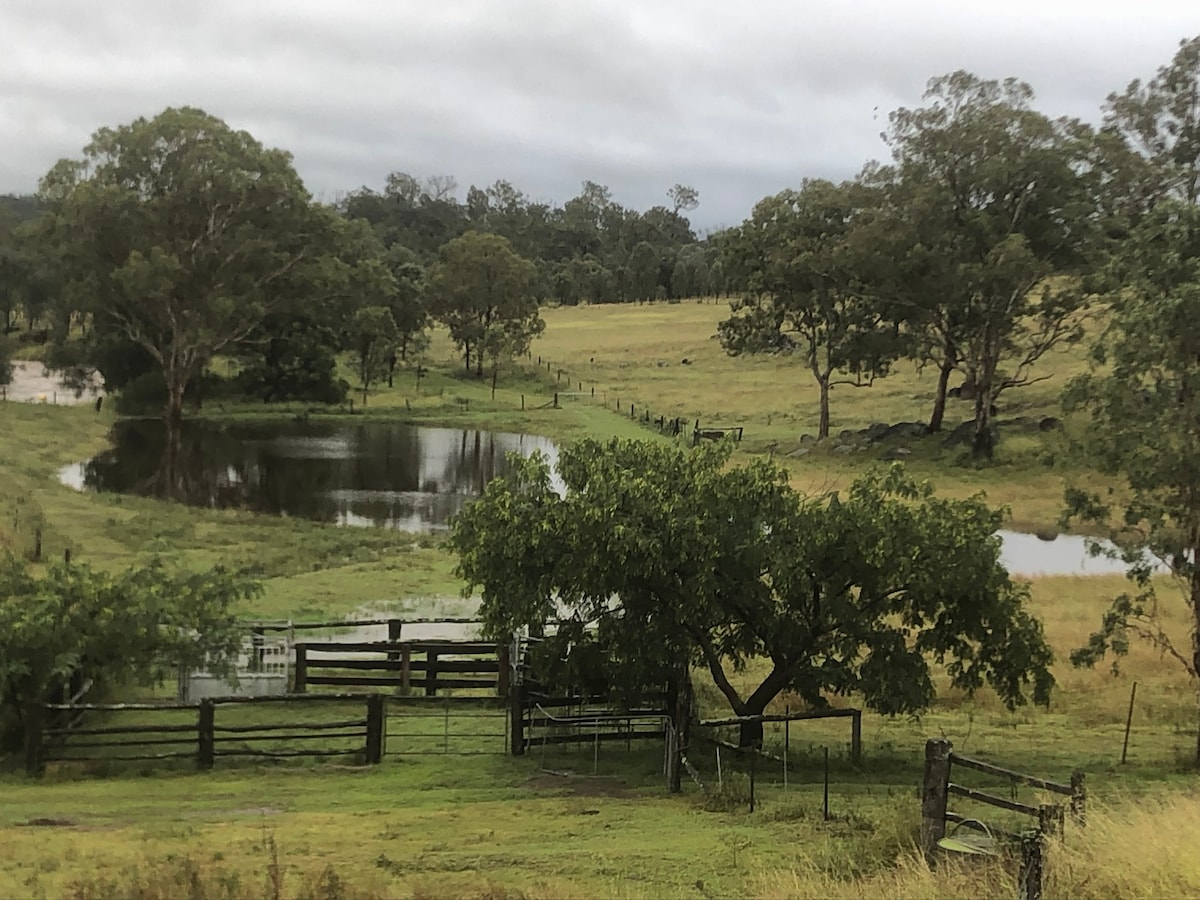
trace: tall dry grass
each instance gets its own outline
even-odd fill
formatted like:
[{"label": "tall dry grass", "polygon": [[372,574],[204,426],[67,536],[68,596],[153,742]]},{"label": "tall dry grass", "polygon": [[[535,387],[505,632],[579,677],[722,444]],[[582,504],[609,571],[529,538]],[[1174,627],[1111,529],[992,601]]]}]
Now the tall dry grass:
[{"label": "tall dry grass", "polygon": [[[1068,829],[1064,841],[1050,840],[1045,862],[1044,897],[1078,900],[1113,900],[1117,898],[1179,898],[1200,896],[1200,795],[1190,794],[1135,802],[1131,800],[1091,811],[1086,829]],[[1016,896],[1018,862],[1013,856],[982,863],[973,860],[944,862],[931,869],[914,848],[903,854],[892,869],[863,878],[847,878],[817,856],[808,867],[761,873],[752,893],[769,898],[906,898],[1010,898]]]}]

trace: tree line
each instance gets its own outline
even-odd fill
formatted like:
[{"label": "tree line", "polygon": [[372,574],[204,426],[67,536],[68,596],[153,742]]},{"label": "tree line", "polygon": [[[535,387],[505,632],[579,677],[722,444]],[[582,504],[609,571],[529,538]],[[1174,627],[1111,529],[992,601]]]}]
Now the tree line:
[{"label": "tree line", "polygon": [[628,302],[694,296],[727,289],[713,247],[699,240],[685,215],[699,203],[696,189],[676,184],[663,194],[668,203],[640,212],[614,203],[609,188],[587,180],[578,196],[559,206],[532,201],[508,182],[467,189],[465,203],[452,176],[389,175],[381,192],[363,187],[331,205],[312,202],[284,151],[272,150],[201,110],[184,108],[97,132],[80,159],[60,161],[42,180],[37,196],[0,198],[0,332],[4,337],[27,327],[20,339],[50,343],[49,362],[66,372],[100,371],[109,390],[125,389],[126,402],[149,395],[162,403],[167,419],[181,415],[183,396],[197,391],[207,366],[218,353],[240,361],[239,390],[266,400],[304,399],[334,403],[349,389],[336,378],[336,355],[348,352],[364,393],[404,365],[418,364],[432,322],[444,323],[462,354],[464,369],[479,377],[525,349],[542,328],[538,310],[543,303]]},{"label": "tree line", "polygon": [[910,359],[939,373],[927,425],[931,432],[942,428],[950,377],[957,371],[964,377],[963,394],[974,399],[974,455],[991,457],[995,441],[993,418],[1002,393],[1050,377],[1038,366],[1049,352],[1082,340],[1085,319],[1124,285],[1124,281],[1145,268],[1139,245],[1173,222],[1193,215],[1200,193],[1200,37],[1182,42],[1174,58],[1147,81],[1137,80],[1107,98],[1099,128],[1070,118],[1053,119],[1034,108],[1033,88],[1017,79],[986,80],[962,71],[930,80],[922,107],[895,109],[882,136],[892,155],[886,163],[871,161],[852,179],[838,183],[814,179],[760,201],[744,224],[725,235],[726,267],[740,294],[733,315],[719,326],[722,345],[732,354],[788,351],[797,353],[819,387],[821,438],[830,432],[830,389],[836,385],[868,386],[901,359]]}]

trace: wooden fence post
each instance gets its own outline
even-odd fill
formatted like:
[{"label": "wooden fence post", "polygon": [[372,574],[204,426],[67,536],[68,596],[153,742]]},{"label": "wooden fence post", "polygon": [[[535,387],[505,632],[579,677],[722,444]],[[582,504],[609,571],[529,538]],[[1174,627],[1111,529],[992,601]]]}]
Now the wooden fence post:
[{"label": "wooden fence post", "polygon": [[400,690],[401,696],[408,696],[411,692],[411,648],[406,645],[401,649]]},{"label": "wooden fence post", "polygon": [[1077,769],[1071,774],[1070,785],[1072,790],[1070,802],[1070,810],[1073,821],[1081,827],[1086,826],[1086,801],[1087,795],[1085,783],[1085,775],[1083,771]]},{"label": "wooden fence post", "polygon": [[931,859],[938,842],[945,836],[945,818],[947,807],[950,767],[951,743],[943,739],[930,739],[926,744],[924,774],[922,790],[922,803],[920,835],[920,847],[927,859]]},{"label": "wooden fence post", "polygon": [[294,685],[293,689],[295,693],[306,693],[307,669],[306,647],[304,643],[299,643],[294,646],[295,651],[294,672]]},{"label": "wooden fence post", "polygon": [[862,716],[861,710],[854,710],[851,719],[851,759],[854,765],[860,765],[862,760],[861,732]]},{"label": "wooden fence post", "polygon": [[[387,640],[390,645],[394,645],[400,641],[402,630],[402,620],[396,619],[388,619],[387,624],[388,636]],[[401,653],[391,648],[386,655],[386,659],[390,662],[395,662],[401,660]],[[401,690],[403,689],[403,671],[396,677],[399,677],[402,685]]]},{"label": "wooden fence post", "polygon": [[437,673],[438,651],[433,649],[427,649],[426,654],[427,659],[425,673],[426,677],[425,692],[425,696],[435,696],[437,687]]},{"label": "wooden fence post", "polygon": [[386,729],[386,699],[384,694],[373,694],[367,698],[366,711],[366,732],[364,754],[364,762],[368,765],[376,765],[381,763],[384,753]]},{"label": "wooden fence post", "polygon": [[497,645],[498,669],[497,688],[498,696],[505,698],[509,695],[511,679],[511,666],[510,647],[506,642]]},{"label": "wooden fence post", "polygon": [[1018,879],[1018,900],[1041,900],[1042,894],[1043,857],[1044,838],[1040,830],[1030,829],[1021,835],[1021,858]]},{"label": "wooden fence post", "polygon": [[1039,832],[1044,835],[1061,835],[1064,817],[1062,807],[1057,804],[1041,804],[1038,809]]},{"label": "wooden fence post", "polygon": [[201,699],[198,707],[197,746],[197,768],[203,770],[213,769],[215,757],[215,736],[214,732],[215,712],[215,705],[211,698]]},{"label": "wooden fence post", "polygon": [[516,683],[509,695],[510,704],[509,709],[510,718],[511,756],[523,756],[526,748],[525,739],[525,714],[526,686],[522,683]]}]

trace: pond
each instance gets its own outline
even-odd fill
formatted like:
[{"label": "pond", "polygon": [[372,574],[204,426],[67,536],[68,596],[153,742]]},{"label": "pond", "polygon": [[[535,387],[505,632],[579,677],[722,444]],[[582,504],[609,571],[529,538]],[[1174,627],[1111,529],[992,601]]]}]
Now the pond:
[{"label": "pond", "polygon": [[[389,423],[353,424],[298,421],[278,421],[222,424],[203,420],[184,421],[177,463],[176,498],[195,506],[243,509],[345,525],[385,527],[414,532],[442,531],[466,500],[481,493],[487,481],[508,471],[507,453],[529,454],[538,449],[554,460],[556,455],[554,444],[544,437],[468,429],[433,428]],[[120,420],[112,434],[113,447],[90,460],[62,468],[59,479],[78,490],[152,494],[165,447],[165,430],[160,419]]]},{"label": "pond", "polygon": [[[554,444],[545,437],[469,429],[432,428],[400,424],[285,421],[221,424],[203,420],[185,421],[178,462],[182,501],[199,506],[243,509],[351,526],[376,526],[416,532],[445,531],[452,516],[492,478],[508,472],[507,453],[541,451],[553,461],[558,457]],[[121,420],[113,431],[114,446],[90,461],[69,465],[60,472],[61,481],[77,489],[150,494],[163,455],[165,433],[160,419]],[[1121,562],[1089,555],[1084,538],[1064,534],[1050,540],[1022,532],[1002,531],[1002,562],[1015,576],[1123,574]]]}]

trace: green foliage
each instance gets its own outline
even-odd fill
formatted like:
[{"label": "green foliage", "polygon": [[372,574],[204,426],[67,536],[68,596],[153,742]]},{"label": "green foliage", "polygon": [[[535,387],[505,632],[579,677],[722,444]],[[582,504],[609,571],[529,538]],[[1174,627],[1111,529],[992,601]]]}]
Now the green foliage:
[{"label": "green foliage", "polygon": [[366,404],[370,385],[387,374],[395,354],[399,336],[397,328],[390,309],[384,306],[368,306],[357,310],[350,326],[352,353],[362,388],[364,405]]},{"label": "green foliage", "polygon": [[1107,131],[1120,137],[1130,154],[1118,157],[1125,165],[1123,173],[1129,178],[1122,186],[1133,184],[1136,198],[1142,206],[1152,205],[1160,199],[1173,198],[1192,204],[1200,203],[1200,42],[1199,36],[1180,41],[1178,50],[1170,63],[1159,68],[1155,76],[1145,83],[1138,79],[1133,80],[1122,93],[1110,93],[1105,106],[1105,126]]},{"label": "green foliage", "polygon": [[471,371],[471,355],[474,350],[477,365],[476,373],[481,376],[485,354],[493,359],[524,352],[532,339],[545,328],[531,290],[536,273],[534,265],[514,252],[508,241],[499,235],[470,232],[442,247],[438,260],[429,270],[426,289],[432,314],[446,325],[455,344],[463,353],[467,370]]},{"label": "green foliage", "polygon": [[180,667],[205,665],[222,672],[240,645],[241,633],[235,614],[237,605],[257,595],[259,587],[219,568],[197,573],[169,573],[158,560],[114,576],[83,565],[56,565],[40,578],[23,563],[9,556],[0,565],[0,712],[20,715],[28,735],[39,721],[36,705],[57,700],[56,695],[75,673],[102,683],[157,683]]},{"label": "green foliage", "polygon": [[[720,324],[718,334],[723,347],[732,355],[796,348],[820,387],[819,439],[829,435],[829,394],[832,384],[865,385],[881,374],[905,350],[895,318],[889,319],[889,303],[867,286],[874,246],[862,243],[873,214],[878,210],[880,195],[860,183],[833,184],[823,181],[809,181],[798,191],[785,191],[758,203],[751,217],[728,242],[729,261],[748,290],[748,297],[733,307],[735,315]],[[835,373],[845,373],[849,378],[835,381]]]},{"label": "green foliage", "polygon": [[989,81],[962,71],[930,80],[924,108],[894,110],[886,138],[893,151],[894,167],[873,173],[891,194],[891,211],[878,234],[877,251],[893,265],[883,278],[917,336],[916,356],[943,370],[930,426],[940,428],[949,371],[961,370],[974,391],[974,455],[989,458],[993,452],[992,410],[1002,392],[1041,380],[1033,368],[1050,350],[1082,339],[1081,314],[1086,307],[1084,294],[1071,284],[1047,283],[1046,278],[1063,267],[1082,267],[1092,242],[1091,227],[1094,200],[1086,177],[1092,144],[1091,130],[1075,121],[1054,121],[1031,108],[1033,89],[1019,80]]},{"label": "green foliage", "polygon": [[[1120,657],[1129,651],[1129,635],[1141,636],[1178,660],[1194,679],[1200,671],[1200,475],[1200,233],[1200,206],[1164,200],[1133,229],[1122,254],[1113,262],[1113,280],[1126,286],[1113,299],[1111,321],[1094,350],[1095,371],[1072,381],[1064,398],[1068,408],[1088,411],[1094,423],[1085,436],[1085,447],[1103,471],[1123,478],[1130,493],[1118,509],[1095,492],[1074,486],[1066,492],[1067,515],[1105,526],[1137,590],[1117,597],[1086,645],[1071,655],[1074,663],[1091,665],[1110,652]],[[1163,627],[1152,577],[1155,561],[1165,566],[1179,585],[1190,609],[1191,655],[1173,645]]]},{"label": "green foliage", "polygon": [[168,109],[156,117],[97,131],[80,160],[62,160],[42,179],[41,195],[51,208],[46,240],[63,259],[69,279],[60,318],[64,324],[75,311],[91,321],[90,338],[139,346],[152,358],[167,384],[166,416],[178,419],[186,387],[218,353],[249,335],[271,310],[320,279],[334,228],[333,213],[312,205],[287,152],[265,149],[250,136],[195,108]]},{"label": "green foliage", "polygon": [[[786,472],[766,461],[728,469],[729,446],[709,445],[690,453],[647,443],[584,441],[563,449],[558,465],[564,492],[557,491],[544,458],[517,461],[510,476],[490,482],[483,497],[459,514],[451,538],[463,579],[482,590],[482,611],[488,633],[497,638],[556,619],[572,640],[592,631],[616,670],[634,673],[632,680],[693,663],[706,667],[735,713],[756,714],[788,688],[810,705],[823,706],[831,695],[860,692],[868,706],[891,715],[925,710],[935,697],[930,663],[944,664],[951,684],[969,693],[989,682],[1009,707],[1049,700],[1051,655],[1039,623],[1025,608],[1027,589],[1012,582],[998,560],[1000,514],[978,499],[944,500],[907,478],[900,467],[859,478],[845,495],[805,498],[788,487]],[[729,678],[755,658],[770,660],[770,670],[747,696]]]}]

